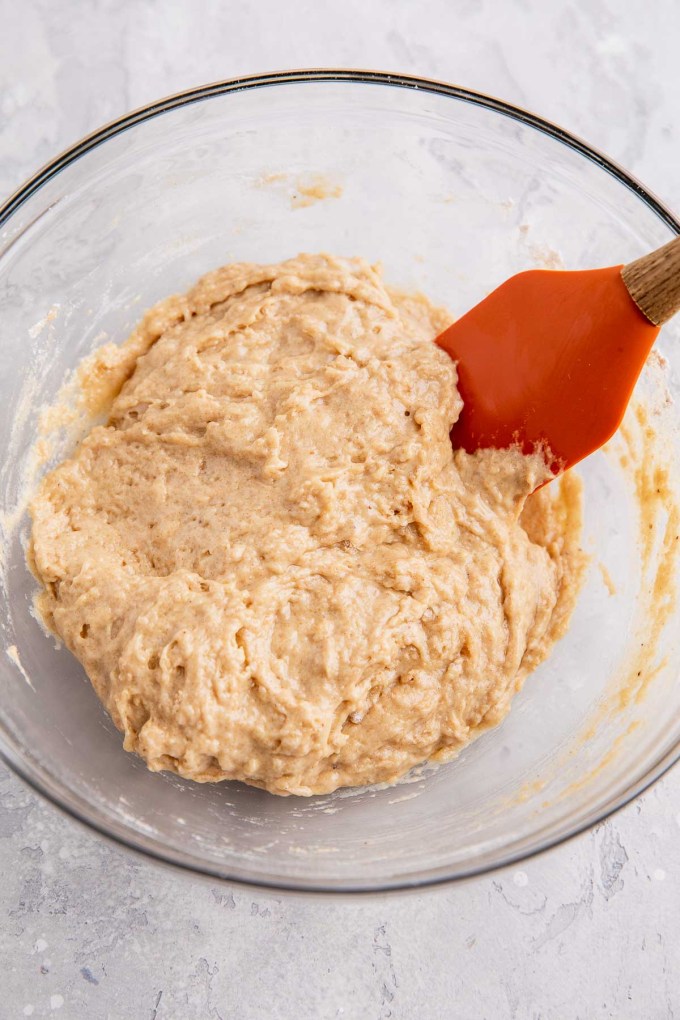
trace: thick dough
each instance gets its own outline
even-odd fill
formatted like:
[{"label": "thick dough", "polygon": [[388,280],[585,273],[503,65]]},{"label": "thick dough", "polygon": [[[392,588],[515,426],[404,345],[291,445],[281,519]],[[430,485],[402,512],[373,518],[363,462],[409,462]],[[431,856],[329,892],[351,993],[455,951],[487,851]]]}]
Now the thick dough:
[{"label": "thick dough", "polygon": [[461,410],[454,363],[431,341],[449,318],[424,300],[387,291],[377,269],[360,260],[304,255],[277,265],[231,265],[205,276],[188,294],[154,307],[127,343],[99,365],[115,391],[108,424],[94,428],[73,456],[46,477],[33,506],[33,566],[44,587],[40,611],[84,666],[130,749],[143,756],[152,770],[168,769],[198,781],[239,779],[279,794],[315,794],[345,786],[395,780],[417,762],[451,757],[474,736],[503,717],[513,694],[566,627],[580,578],[580,500],[575,479],[525,498],[544,475],[543,460],[514,451],[452,452],[448,432]]}]

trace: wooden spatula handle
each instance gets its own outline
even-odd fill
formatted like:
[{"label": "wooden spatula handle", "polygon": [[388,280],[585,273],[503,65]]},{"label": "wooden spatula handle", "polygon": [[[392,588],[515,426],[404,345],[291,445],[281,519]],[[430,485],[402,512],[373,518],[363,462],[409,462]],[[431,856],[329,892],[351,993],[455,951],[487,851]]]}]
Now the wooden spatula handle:
[{"label": "wooden spatula handle", "polygon": [[626,287],[634,302],[652,324],[660,326],[680,310],[680,236],[658,249],[624,266],[620,272]]}]

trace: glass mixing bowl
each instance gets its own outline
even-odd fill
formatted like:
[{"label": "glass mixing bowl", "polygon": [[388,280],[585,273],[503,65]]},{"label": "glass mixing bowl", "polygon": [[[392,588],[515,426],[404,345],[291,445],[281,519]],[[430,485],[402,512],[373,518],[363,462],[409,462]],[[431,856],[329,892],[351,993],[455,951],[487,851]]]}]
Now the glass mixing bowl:
[{"label": "glass mixing bowl", "polygon": [[[537,263],[581,268],[625,262],[669,240],[680,228],[676,220],[636,182],[586,145],[540,119],[487,97],[435,82],[376,73],[313,71],[271,75],[208,86],[156,103],[93,134],[37,174],[0,211],[1,378],[0,435],[5,455],[0,476],[3,533],[0,689],[0,751],[14,770],[55,804],[121,844],[202,874],[279,888],[336,891],[382,890],[426,885],[488,871],[544,849],[594,824],[639,793],[678,757],[680,742],[680,612],[668,593],[677,577],[671,492],[644,512],[637,497],[680,479],[678,424],[671,397],[680,387],[680,345],[677,327],[667,327],[637,389],[661,437],[650,445],[632,417],[629,432],[583,464],[586,548],[592,563],[570,630],[518,696],[508,717],[447,765],[422,769],[395,787],[342,791],[315,799],[281,798],[235,783],[200,785],[148,772],[140,760],[122,751],[120,739],[74,658],[43,632],[31,610],[35,584],[25,564],[28,452],[36,440],[38,408],[53,401],[69,370],[105,340],[122,341],[146,307],[168,294],[183,290],[205,271],[232,260],[276,261],[303,251],[325,251],[382,261],[389,283],[423,291],[458,315],[505,277]],[[74,437],[63,432],[52,459],[62,457]]]}]

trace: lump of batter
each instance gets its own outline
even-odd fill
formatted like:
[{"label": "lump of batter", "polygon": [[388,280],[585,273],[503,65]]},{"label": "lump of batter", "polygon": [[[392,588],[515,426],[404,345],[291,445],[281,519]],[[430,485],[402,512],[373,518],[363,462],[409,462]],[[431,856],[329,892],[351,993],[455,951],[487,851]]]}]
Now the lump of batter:
[{"label": "lump of batter", "polygon": [[39,604],[46,621],[79,659],[124,738],[124,747],[141,755],[152,770],[171,770],[199,782],[235,778],[280,794],[311,795],[345,786],[395,780],[419,761],[448,759],[476,735],[502,718],[513,694],[566,628],[581,570],[579,493],[574,479],[527,496],[546,475],[542,456],[525,457],[518,451],[453,452],[448,433],[462,408],[454,363],[431,340],[451,319],[424,300],[386,290],[378,270],[361,260],[303,255],[277,265],[232,264],[204,277],[188,294],[152,308],[128,342],[101,362],[114,396],[107,425],[95,427],[73,455],[45,478],[33,507],[32,564],[44,588]]}]

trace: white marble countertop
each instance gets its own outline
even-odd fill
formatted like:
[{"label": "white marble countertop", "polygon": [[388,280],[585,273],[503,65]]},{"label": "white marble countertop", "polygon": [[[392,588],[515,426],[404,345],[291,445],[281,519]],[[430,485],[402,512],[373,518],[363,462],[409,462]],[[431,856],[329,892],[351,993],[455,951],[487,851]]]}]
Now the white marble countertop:
[{"label": "white marble countertop", "polygon": [[[271,1018],[369,1020],[471,1020],[590,1020],[608,1017],[654,1020],[680,1014],[680,768],[605,825],[519,868],[428,894],[347,900],[283,897],[199,881],[127,855],[55,812],[0,766],[0,1018],[62,1016],[70,1020],[131,1017],[147,1020],[266,1020]],[[490,93],[533,110],[582,136],[631,170],[676,212],[680,211],[680,75],[677,71],[680,7],[676,0],[346,0],[59,0],[0,1],[4,25],[0,38],[0,194],[7,194],[44,161],[101,123],[160,96],[208,81],[266,70],[305,66],[373,67],[437,77]]]}]

